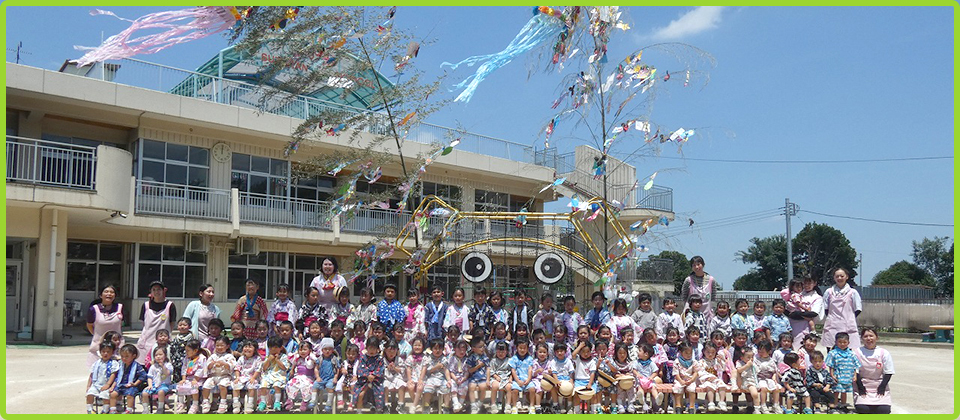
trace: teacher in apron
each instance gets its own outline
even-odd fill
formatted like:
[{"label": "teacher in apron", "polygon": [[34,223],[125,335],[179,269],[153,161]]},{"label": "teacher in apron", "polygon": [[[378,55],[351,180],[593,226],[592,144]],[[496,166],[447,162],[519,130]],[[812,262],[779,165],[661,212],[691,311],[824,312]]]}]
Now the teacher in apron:
[{"label": "teacher in apron", "polygon": [[324,258],[321,265],[321,272],[311,281],[310,286],[318,289],[320,293],[318,303],[324,307],[328,313],[332,312],[334,306],[337,302],[337,297],[334,292],[338,287],[347,287],[347,282],[339,273],[339,268],[336,258],[330,256]]},{"label": "teacher in apron", "polygon": [[215,318],[219,318],[220,314],[220,309],[212,303],[215,294],[213,285],[209,284],[205,284],[199,288],[199,300],[190,302],[184,311],[183,316],[191,319],[191,330],[194,336],[202,342],[208,337],[208,332],[207,328],[210,321]]},{"label": "teacher in apron", "polygon": [[[115,301],[116,297],[116,289],[113,285],[108,285],[103,287],[100,294],[100,298],[92,303],[89,309],[86,326],[88,330],[93,336],[89,349],[88,366],[92,366],[99,357],[99,346],[104,334],[112,330],[121,334],[123,318],[123,305]],[[121,335],[121,347],[123,344],[123,339]]]},{"label": "teacher in apron", "polygon": [[861,337],[863,346],[855,349],[854,354],[859,359],[861,366],[857,372],[854,397],[855,408],[858,414],[890,414],[892,402],[891,394],[888,385],[891,378],[895,372],[892,357],[888,351],[877,347],[878,334],[874,328],[864,328]]},{"label": "teacher in apron", "polygon": [[701,313],[704,314],[706,323],[708,326],[713,316],[712,301],[715,289],[715,278],[704,271],[705,262],[701,256],[694,256],[690,261],[692,273],[682,282],[680,298],[683,300],[683,314],[689,307],[689,298],[693,295],[699,295],[702,300]]},{"label": "teacher in apron", "polygon": [[798,351],[803,345],[803,338],[809,333],[816,333],[809,328],[809,320],[822,321],[824,316],[824,310],[823,299],[816,290],[817,282],[814,278],[807,277],[803,279],[803,290],[801,294],[801,302],[810,306],[810,312],[815,313],[817,316],[805,317],[799,314],[806,314],[803,312],[798,312],[797,319],[791,314],[790,320],[793,338],[793,347],[794,351]]},{"label": "teacher in apron", "polygon": [[824,304],[826,308],[826,318],[823,329],[822,344],[829,349],[835,345],[835,337],[838,332],[845,332],[849,334],[850,341],[849,348],[855,349],[860,347],[860,343],[856,318],[862,310],[861,298],[858,292],[851,287],[851,281],[848,270],[841,268],[836,268],[833,273],[835,285],[830,287],[824,295]]},{"label": "teacher in apron", "polygon": [[167,288],[161,280],[155,280],[150,285],[150,291],[148,301],[144,303],[141,309],[140,319],[143,323],[141,334],[136,344],[139,353],[137,358],[137,362],[143,364],[146,360],[156,342],[156,333],[160,330],[171,330],[171,320],[175,320],[177,315],[177,311],[174,303],[166,299]]}]

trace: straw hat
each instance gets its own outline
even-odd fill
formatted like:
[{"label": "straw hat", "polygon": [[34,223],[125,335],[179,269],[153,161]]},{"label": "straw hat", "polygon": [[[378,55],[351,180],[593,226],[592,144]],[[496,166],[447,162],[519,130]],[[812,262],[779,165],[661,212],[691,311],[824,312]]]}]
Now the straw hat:
[{"label": "straw hat", "polygon": [[561,381],[558,388],[558,392],[561,396],[566,397],[571,397],[574,392],[574,384],[570,381]]},{"label": "straw hat", "polygon": [[603,370],[599,369],[596,372],[597,376],[597,380],[600,386],[605,387],[609,387],[613,386],[615,382],[615,378],[607,372]]},{"label": "straw hat", "polygon": [[545,374],[541,380],[540,384],[543,391],[550,391],[556,387],[560,384],[558,379],[553,375],[549,374]]},{"label": "straw hat", "polygon": [[629,390],[633,388],[635,383],[635,378],[631,375],[619,375],[616,379],[619,388],[623,390]]},{"label": "straw hat", "polygon": [[576,394],[581,398],[579,399],[587,400],[591,398],[595,395],[595,391],[591,388],[586,386],[583,386],[575,389]]}]

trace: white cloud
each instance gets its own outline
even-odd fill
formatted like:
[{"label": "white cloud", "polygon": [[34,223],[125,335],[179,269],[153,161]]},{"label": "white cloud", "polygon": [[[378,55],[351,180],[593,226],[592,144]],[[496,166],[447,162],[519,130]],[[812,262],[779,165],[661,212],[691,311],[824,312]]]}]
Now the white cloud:
[{"label": "white cloud", "polygon": [[694,9],[682,15],[677,19],[670,22],[666,27],[658,28],[652,33],[651,38],[662,40],[675,40],[690,36],[709,30],[716,28],[721,20],[721,15],[724,7],[720,6],[702,6]]}]

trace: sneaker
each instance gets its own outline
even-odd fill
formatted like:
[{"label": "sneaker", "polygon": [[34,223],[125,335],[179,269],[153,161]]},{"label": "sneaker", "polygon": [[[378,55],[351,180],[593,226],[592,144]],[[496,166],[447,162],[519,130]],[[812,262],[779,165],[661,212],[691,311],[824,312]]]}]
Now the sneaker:
[{"label": "sneaker", "polygon": [[150,406],[148,405],[144,405],[142,409],[142,410],[141,414],[150,414]]},{"label": "sneaker", "polygon": [[716,411],[716,407],[717,408],[714,402],[709,402],[707,406],[707,410],[708,412],[712,412]]},{"label": "sneaker", "polygon": [[193,405],[192,403],[188,411],[188,414],[196,414],[199,410],[199,405],[198,403],[194,403]]},{"label": "sneaker", "polygon": [[726,405],[725,401],[721,401],[717,403],[717,409],[721,411],[726,412],[728,408]]},{"label": "sneaker", "polygon": [[783,408],[779,405],[774,405],[773,408],[773,413],[776,414],[783,414],[784,412]]},{"label": "sneaker", "polygon": [[239,399],[234,399],[232,406],[232,413],[235,414],[239,414],[241,411],[241,404]]},{"label": "sneaker", "polygon": [[274,402],[273,407],[273,411],[277,412],[282,410],[282,406],[280,402],[276,401],[278,402]]},{"label": "sneaker", "polygon": [[510,412],[512,414],[519,414],[518,406],[517,408],[515,405]]},{"label": "sneaker", "polygon": [[812,412],[811,408],[805,407],[803,410],[803,414],[813,414],[813,410]]},{"label": "sneaker", "polygon": [[754,406],[753,414],[767,414],[765,411],[765,406]]},{"label": "sneaker", "polygon": [[453,410],[454,412],[458,412],[462,409],[462,405],[459,400],[459,398],[454,398],[453,403]]},{"label": "sneaker", "polygon": [[783,411],[782,414],[794,414],[794,410],[790,409],[784,409],[786,410],[781,410]]},{"label": "sneaker", "polygon": [[223,414],[227,412],[228,410],[228,406],[226,400],[221,400],[217,411],[218,414]]},{"label": "sneaker", "polygon": [[674,407],[670,406],[669,406],[666,408],[667,414],[673,414],[674,412]]},{"label": "sneaker", "polygon": [[261,401],[257,406],[256,411],[260,412],[264,412],[266,409],[266,403],[263,401]]},{"label": "sneaker", "polygon": [[129,407],[124,410],[124,414],[133,414],[134,412],[133,408],[129,408]]},{"label": "sneaker", "polygon": [[183,414],[185,409],[184,403],[178,400],[175,404],[175,406],[174,410],[175,414]]},{"label": "sneaker", "polygon": [[770,414],[771,412],[768,406],[766,405],[761,405],[759,410],[761,414]]},{"label": "sneaker", "polygon": [[205,400],[204,402],[203,400],[201,412],[203,414],[207,414],[210,412],[211,408],[211,403],[209,400]]},{"label": "sneaker", "polygon": [[693,407],[688,407],[687,410],[687,414],[696,414],[696,409]]}]

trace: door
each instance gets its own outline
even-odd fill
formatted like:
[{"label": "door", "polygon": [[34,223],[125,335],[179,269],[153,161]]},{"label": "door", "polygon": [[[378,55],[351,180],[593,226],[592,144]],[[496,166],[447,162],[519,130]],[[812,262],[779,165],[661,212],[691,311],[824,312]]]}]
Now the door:
[{"label": "door", "polygon": [[6,266],[6,332],[13,332],[19,329],[20,308],[19,301],[21,266],[20,262],[14,263],[8,262]]}]

